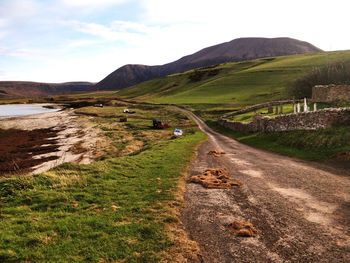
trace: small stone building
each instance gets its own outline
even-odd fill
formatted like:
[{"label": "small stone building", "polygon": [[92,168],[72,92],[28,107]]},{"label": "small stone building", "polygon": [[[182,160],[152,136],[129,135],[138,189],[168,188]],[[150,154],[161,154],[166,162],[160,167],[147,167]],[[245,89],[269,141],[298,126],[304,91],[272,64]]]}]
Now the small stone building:
[{"label": "small stone building", "polygon": [[312,100],[318,102],[341,102],[339,101],[346,102],[350,102],[350,85],[336,85],[333,84],[329,85],[318,85],[313,87],[312,92]]}]

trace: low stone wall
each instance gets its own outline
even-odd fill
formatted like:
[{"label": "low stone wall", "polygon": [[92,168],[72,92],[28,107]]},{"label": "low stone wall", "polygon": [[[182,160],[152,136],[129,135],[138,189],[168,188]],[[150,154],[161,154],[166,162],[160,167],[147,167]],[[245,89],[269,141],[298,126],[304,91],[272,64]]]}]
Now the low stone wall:
[{"label": "low stone wall", "polygon": [[350,102],[350,85],[318,85],[313,87],[312,92],[312,99],[313,101],[322,102],[337,102],[341,101]]},{"label": "low stone wall", "polygon": [[222,118],[226,118],[228,117],[237,115],[249,112],[263,108],[280,105],[282,104],[293,103],[303,102],[303,100],[281,100],[277,101],[273,101],[257,104],[250,106],[244,108],[239,110],[227,113],[226,114],[222,116]]},{"label": "low stone wall", "polygon": [[315,130],[319,129],[326,128],[337,125],[350,125],[350,108],[341,108],[339,109],[326,109],[314,112],[306,112],[295,114],[288,114],[279,116],[274,118],[264,117],[258,115],[254,117],[253,121],[249,123],[233,122],[225,120],[220,120],[219,124],[227,128],[231,129],[235,131],[244,132],[275,132],[297,130]]}]

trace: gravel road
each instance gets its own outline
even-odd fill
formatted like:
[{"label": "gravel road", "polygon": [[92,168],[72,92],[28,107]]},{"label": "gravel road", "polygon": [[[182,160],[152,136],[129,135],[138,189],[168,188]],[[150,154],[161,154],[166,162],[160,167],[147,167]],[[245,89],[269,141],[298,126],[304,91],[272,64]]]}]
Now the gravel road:
[{"label": "gravel road", "polygon": [[[219,134],[213,131],[197,117],[191,113],[187,112],[190,116],[208,136],[208,141],[204,143],[198,148],[197,155],[190,168],[189,176],[198,175],[208,168],[226,168],[232,177],[241,181],[244,185],[230,189],[205,189],[200,184],[187,183],[185,197],[185,207],[182,212],[182,220],[190,238],[198,242],[201,252],[200,262],[334,262],[350,262],[350,175],[349,171],[335,169],[318,164],[306,162],[258,150],[239,143],[234,140]],[[238,237],[229,232],[226,225],[235,220],[244,220],[252,223],[258,231],[258,236],[248,238]],[[219,157],[211,156],[207,154],[211,149],[227,153]]]}]

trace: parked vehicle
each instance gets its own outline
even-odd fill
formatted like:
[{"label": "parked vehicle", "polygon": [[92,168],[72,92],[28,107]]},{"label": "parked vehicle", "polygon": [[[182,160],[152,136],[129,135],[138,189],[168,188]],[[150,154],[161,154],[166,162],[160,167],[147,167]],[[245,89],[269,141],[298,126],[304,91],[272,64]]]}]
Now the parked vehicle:
[{"label": "parked vehicle", "polygon": [[181,129],[177,128],[175,128],[173,132],[173,135],[177,137],[180,136],[184,135],[183,134],[183,131]]},{"label": "parked vehicle", "polygon": [[128,109],[124,109],[123,112],[124,113],[129,114],[133,114],[137,112],[133,111],[132,111]]},{"label": "parked vehicle", "polygon": [[170,126],[166,123],[163,123],[161,120],[157,119],[153,119],[153,128],[158,129],[164,129],[169,127]]}]

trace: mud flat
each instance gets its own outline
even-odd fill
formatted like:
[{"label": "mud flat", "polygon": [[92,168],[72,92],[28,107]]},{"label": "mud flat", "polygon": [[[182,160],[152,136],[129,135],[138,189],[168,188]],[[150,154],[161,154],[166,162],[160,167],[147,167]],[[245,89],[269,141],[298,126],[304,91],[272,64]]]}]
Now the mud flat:
[{"label": "mud flat", "polygon": [[3,119],[0,120],[0,176],[15,174],[40,173],[66,162],[89,163],[102,154],[97,145],[101,145],[101,136],[99,136],[100,131],[86,118],[79,117],[69,110],[47,113],[27,116]]}]

